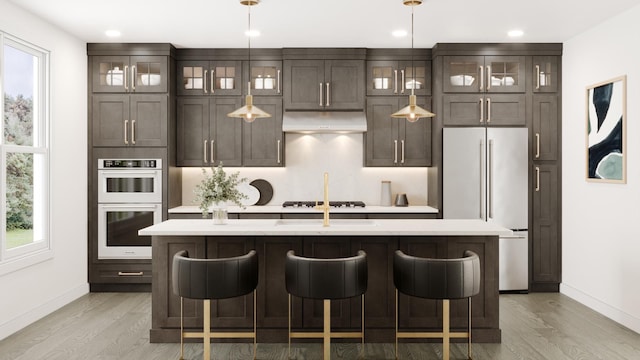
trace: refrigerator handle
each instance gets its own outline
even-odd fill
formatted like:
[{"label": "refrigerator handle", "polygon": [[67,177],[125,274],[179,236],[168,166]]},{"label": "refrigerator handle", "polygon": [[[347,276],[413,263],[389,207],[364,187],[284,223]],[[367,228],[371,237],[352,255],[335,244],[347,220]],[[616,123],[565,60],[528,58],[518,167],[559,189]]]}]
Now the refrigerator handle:
[{"label": "refrigerator handle", "polygon": [[488,194],[487,198],[488,202],[488,218],[493,218],[493,140],[489,140],[488,168]]},{"label": "refrigerator handle", "polygon": [[481,220],[485,220],[484,207],[484,174],[483,169],[485,168],[484,159],[483,153],[485,149],[484,140],[481,140],[479,148],[480,162],[480,169],[479,173],[480,179],[480,189],[479,187],[480,203],[479,216]]}]

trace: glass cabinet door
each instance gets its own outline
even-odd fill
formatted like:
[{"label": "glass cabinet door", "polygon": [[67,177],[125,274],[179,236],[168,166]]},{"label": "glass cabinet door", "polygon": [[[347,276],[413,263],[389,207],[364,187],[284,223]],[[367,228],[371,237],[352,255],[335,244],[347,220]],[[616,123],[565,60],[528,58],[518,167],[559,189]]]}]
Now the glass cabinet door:
[{"label": "glass cabinet door", "polygon": [[495,92],[499,93],[512,92],[525,92],[525,56],[487,56],[485,59],[485,71],[484,88],[486,92]]},{"label": "glass cabinet door", "polygon": [[168,66],[167,57],[163,56],[132,56],[130,61],[133,73],[132,80],[132,92],[167,92],[168,76]]},{"label": "glass cabinet door", "polygon": [[209,61],[179,61],[177,65],[177,79],[178,77],[177,91],[178,95],[207,95],[209,92],[208,82],[209,76],[208,71],[209,65]]},{"label": "glass cabinet door", "polygon": [[243,84],[244,92],[246,95],[247,91],[246,86],[251,85],[251,95],[282,95],[282,61],[251,61],[250,66],[251,66],[250,70],[247,70],[248,62],[245,62],[244,77],[247,83]]},{"label": "glass cabinet door", "polygon": [[168,81],[168,63],[167,56],[92,56],[93,92],[114,93],[155,92],[166,92]]},{"label": "glass cabinet door", "polygon": [[400,93],[398,86],[399,82],[398,78],[399,76],[396,61],[367,61],[367,95],[396,95]]},{"label": "glass cabinet door", "polygon": [[241,83],[242,79],[241,74],[241,61],[217,61],[213,62],[210,62],[210,70],[209,68],[210,76],[210,93],[213,95],[241,95],[241,91],[242,87]]},{"label": "glass cabinet door", "polygon": [[431,95],[431,75],[430,71],[431,67],[426,65],[424,61],[401,61],[398,66],[400,76],[399,81],[399,94],[411,94],[411,90],[415,83],[414,94],[418,96],[423,95]]},{"label": "glass cabinet door", "polygon": [[533,56],[533,80],[532,84],[533,88],[533,92],[557,92],[558,88],[558,57],[554,56]]},{"label": "glass cabinet door", "polygon": [[481,78],[484,74],[484,57],[480,56],[445,56],[443,67],[443,87],[445,92],[462,92],[469,93],[480,92]]}]

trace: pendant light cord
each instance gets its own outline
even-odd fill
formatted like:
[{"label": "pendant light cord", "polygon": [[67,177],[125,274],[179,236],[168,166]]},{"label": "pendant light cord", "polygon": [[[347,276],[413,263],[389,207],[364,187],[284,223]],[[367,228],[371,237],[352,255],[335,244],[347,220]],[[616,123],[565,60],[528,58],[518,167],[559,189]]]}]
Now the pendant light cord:
[{"label": "pendant light cord", "polygon": [[249,78],[248,95],[252,94],[251,93],[250,91],[251,89],[251,36],[252,38],[251,29],[251,12],[250,10],[252,5],[250,3],[248,6],[248,31],[247,35],[248,39],[248,60]]},{"label": "pendant light cord", "polygon": [[412,81],[411,95],[414,95],[414,89],[416,85],[416,81],[415,78],[416,74],[416,70],[414,64],[414,9],[415,5],[411,5],[411,59],[412,75],[413,83]]}]

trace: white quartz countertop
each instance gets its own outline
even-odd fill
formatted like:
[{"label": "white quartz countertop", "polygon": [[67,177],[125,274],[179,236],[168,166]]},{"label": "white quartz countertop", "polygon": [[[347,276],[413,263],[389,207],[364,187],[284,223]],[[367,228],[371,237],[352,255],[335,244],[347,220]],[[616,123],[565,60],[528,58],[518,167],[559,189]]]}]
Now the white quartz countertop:
[{"label": "white quartz countertop", "polygon": [[408,220],[386,219],[375,220],[359,219],[331,219],[329,227],[322,227],[322,219],[236,220],[230,219],[226,225],[215,225],[211,219],[172,219],[140,230],[138,235],[149,236],[292,236],[320,235],[329,236],[356,235],[383,236],[505,236],[511,235],[512,231],[497,225],[479,220],[431,219]]},{"label": "white quartz countertop", "polygon": [[[368,206],[364,207],[355,207],[351,208],[345,207],[335,208],[331,207],[330,213],[396,213],[400,214],[405,213],[438,213],[438,209],[428,206],[409,206],[405,207],[385,206]],[[237,206],[228,206],[228,213],[315,213],[322,214],[322,212],[313,208],[304,208],[274,206],[268,205],[266,206],[248,206],[243,209]],[[202,213],[198,206],[180,206],[169,209],[169,213],[179,214]]]}]

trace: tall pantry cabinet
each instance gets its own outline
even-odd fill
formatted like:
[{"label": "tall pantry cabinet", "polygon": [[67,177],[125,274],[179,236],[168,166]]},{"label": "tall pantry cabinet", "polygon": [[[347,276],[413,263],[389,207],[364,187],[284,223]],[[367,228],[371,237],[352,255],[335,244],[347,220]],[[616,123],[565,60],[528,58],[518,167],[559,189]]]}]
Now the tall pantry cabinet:
[{"label": "tall pantry cabinet", "polygon": [[[433,76],[434,110],[436,116],[433,120],[433,147],[432,164],[437,169],[442,169],[442,127],[474,126],[479,127],[497,127],[506,126],[527,127],[529,135],[528,146],[529,189],[528,193],[529,269],[529,291],[558,291],[561,280],[561,92],[561,44],[436,44],[432,50],[433,58]],[[442,215],[442,171],[432,171],[429,175],[429,205],[439,208]]]},{"label": "tall pantry cabinet", "polygon": [[[98,175],[99,159],[160,159],[162,164],[161,181],[161,218],[166,221],[168,208],[181,205],[181,172],[175,163],[175,127],[174,90],[175,86],[174,59],[175,48],[170,44],[92,44],[87,44],[88,64],[88,177],[89,181],[88,212],[88,275],[91,291],[149,291],[151,284],[151,259],[99,256],[98,245],[100,232],[117,231],[117,224],[110,224],[109,216],[99,209],[99,192],[106,184],[100,182]],[[150,239],[135,239],[132,243],[150,244]],[[104,228],[99,226],[102,216],[106,217]],[[118,210],[120,215],[126,214],[123,210]],[[131,210],[131,215],[139,210]],[[142,217],[132,215],[132,219]]]}]

